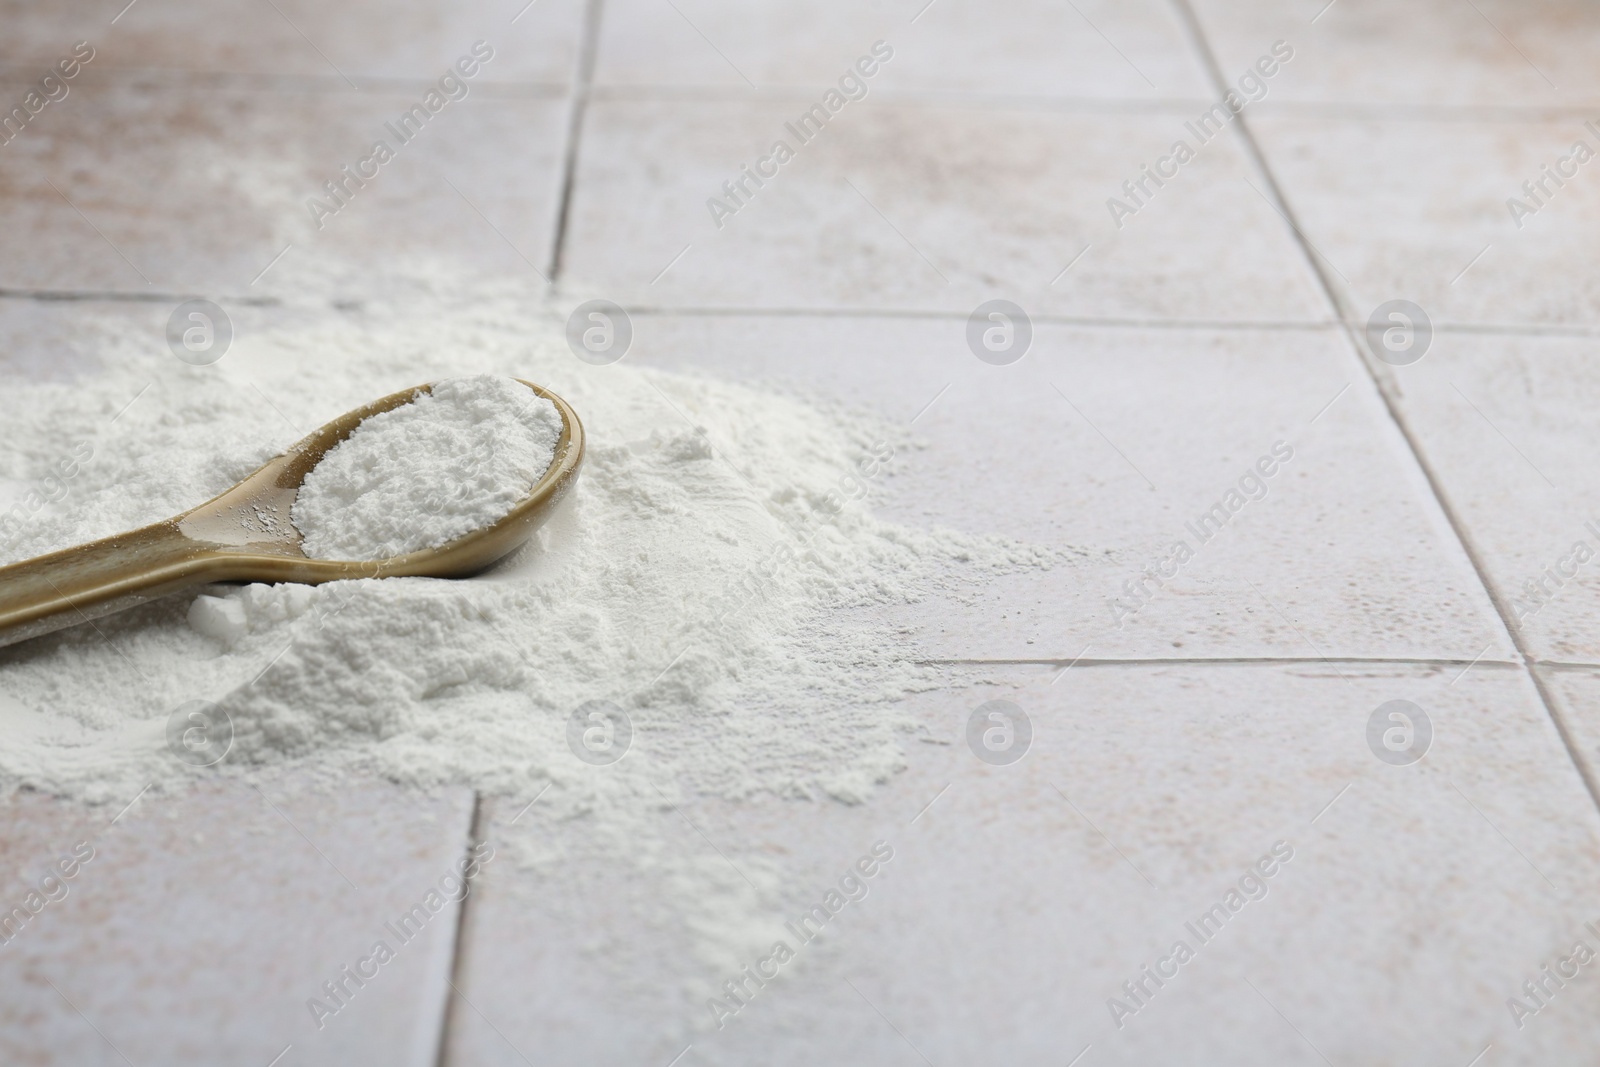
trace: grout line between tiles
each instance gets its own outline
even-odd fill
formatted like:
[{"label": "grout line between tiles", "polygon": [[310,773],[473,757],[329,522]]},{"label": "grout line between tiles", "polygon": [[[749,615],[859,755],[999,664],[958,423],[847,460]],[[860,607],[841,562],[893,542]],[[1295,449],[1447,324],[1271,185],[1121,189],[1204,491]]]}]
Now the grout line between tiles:
[{"label": "grout line between tiles", "polygon": [[[1416,435],[1403,414],[1390,382],[1378,371],[1357,335],[1358,331],[1338,290],[1315,253],[1250,127],[1247,116],[1238,114],[1237,134],[1290,228],[1294,239],[1323,290],[1354,353],[1375,386],[1394,425],[1399,432],[1490,601],[1529,678],[1594,805],[1600,810],[1600,789],[1540,672],[1533,665],[1535,661],[1513,621],[1516,617],[1499,592],[1463,520],[1452,505],[1440,477],[1428,461]],[[1215,88],[1223,92],[1228,84],[1189,0],[1171,0]]]},{"label": "grout line between tiles", "polygon": [[1042,666],[1057,668],[1070,665],[1074,667],[1218,666],[1301,666],[1336,665],[1371,666],[1411,666],[1433,668],[1472,667],[1522,669],[1523,663],[1507,660],[1438,659],[1394,657],[1232,657],[1213,657],[1091,658],[1064,659],[1060,658],[994,658],[926,659],[914,661],[920,665],[949,666]]},{"label": "grout line between tiles", "polygon": [[[629,314],[636,318],[740,318],[895,319],[965,321],[969,314],[963,311],[874,307],[850,308],[759,306],[677,306],[651,305],[628,307]],[[1224,320],[1077,315],[1043,312],[1029,315],[1032,322],[1089,328],[1272,332],[1295,331],[1316,333],[1347,330],[1347,324],[1332,318],[1309,320]],[[285,306],[284,299],[273,296],[230,296],[200,289],[162,292],[79,289],[0,288],[0,300],[47,302],[84,302],[173,303],[204,296],[233,305],[268,307]],[[1585,338],[1600,336],[1600,324],[1520,324],[1435,322],[1434,333],[1474,336]],[[369,294],[348,294],[360,300]]]},{"label": "grout line between tiles", "polygon": [[[1040,111],[1100,115],[1186,115],[1208,103],[1203,97],[1101,97],[1069,95],[1037,95],[982,92],[878,88],[868,97],[874,107],[948,108],[983,111]],[[730,99],[728,87],[703,84],[644,84],[633,85],[599,84],[592,87],[595,100],[605,103],[727,103]],[[828,82],[813,85],[794,83],[741,88],[737,101],[744,103],[794,104],[810,101],[830,87]]]},{"label": "grout line between tiles", "polygon": [[[911,319],[965,322],[971,312],[928,309],[857,308],[646,306],[628,305],[627,312],[633,318],[806,318],[829,319]],[[1341,328],[1339,323],[1331,319],[1301,321],[1287,320],[1240,321],[1193,319],[1148,319],[1039,313],[1030,315],[1030,321],[1071,326],[1139,329],[1327,332]],[[233,296],[200,290],[151,293],[144,291],[0,288],[0,300],[48,302],[90,302],[171,303],[206,296],[221,302],[253,306],[282,306],[287,302],[274,296]],[[354,299],[364,299],[371,294],[346,294]]]},{"label": "grout line between tiles", "polygon": [[[1337,121],[1540,123],[1590,117],[1600,105],[1600,101],[1564,104],[1435,104],[1399,101],[1280,100],[1263,101],[1251,108],[1259,117],[1323,119]],[[949,107],[972,110],[1009,111],[1048,111],[1090,114],[1189,114],[1192,108],[1212,102],[1197,96],[1127,97],[1013,93],[924,88],[884,89],[874,93],[873,106]],[[95,84],[167,90],[195,88],[224,91],[357,96],[341,78],[304,74],[207,70],[177,67],[97,66]],[[655,83],[591,83],[591,98],[603,102],[720,102],[728,99],[727,87],[708,84]],[[480,82],[474,92],[502,99],[554,99],[566,94],[569,86],[539,79],[510,79]],[[409,94],[433,84],[424,77],[351,74],[360,93]],[[829,87],[826,82],[762,85],[755,90],[758,100],[775,102],[808,99]],[[37,79],[36,67],[15,63],[0,63],[0,85],[27,86]]]},{"label": "grout line between tiles", "polygon": [[1434,329],[1436,334],[1446,333],[1471,335],[1525,337],[1533,336],[1590,338],[1600,334],[1600,324],[1569,323],[1565,324],[1550,324],[1452,323],[1445,322],[1435,324]]},{"label": "grout line between tiles", "polygon": [[[40,302],[62,302],[97,301],[143,303],[168,303],[189,300],[203,294],[198,291],[169,291],[163,292],[100,290],[60,290],[0,288],[0,299],[25,300]],[[249,296],[245,297],[223,297],[231,303],[254,306],[277,306],[283,303],[279,298],[267,296]]]},{"label": "grout line between tiles", "polygon": [[[970,316],[970,310],[861,308],[815,308],[678,306],[629,306],[629,314],[635,317],[810,318],[917,319],[965,322]],[[1068,325],[1170,329],[1227,329],[1265,331],[1300,330],[1317,332],[1339,329],[1341,324],[1332,319],[1312,320],[1262,320],[1148,319],[1107,316],[1084,316],[1029,312],[1029,321]]]},{"label": "grout line between tiles", "polygon": [[1278,100],[1268,104],[1264,101],[1252,108],[1258,116],[1269,118],[1307,118],[1359,122],[1383,121],[1455,123],[1464,122],[1493,123],[1543,123],[1591,117],[1599,104],[1541,105],[1450,105],[1407,103],[1371,103],[1324,101],[1292,101]]},{"label": "grout line between tiles", "polygon": [[[892,319],[966,321],[968,312],[935,309],[782,307],[778,306],[673,306],[629,306],[629,314],[636,318],[743,318]],[[1299,331],[1316,333],[1347,330],[1347,324],[1332,318],[1309,320],[1224,320],[1076,315],[1044,312],[1029,315],[1032,322],[1091,328],[1263,332]],[[37,289],[0,287],[0,300],[32,301],[41,303],[78,302],[174,303],[203,296],[233,305],[267,307],[285,306],[286,301],[277,296],[233,296],[200,289],[161,292],[81,289]],[[1589,338],[1600,336],[1600,324],[1519,324],[1435,322],[1434,333],[1474,336]],[[347,294],[361,300],[369,294]]]},{"label": "grout line between tiles", "polygon": [[[929,309],[677,306],[628,306],[631,317],[684,318],[810,318],[833,319],[911,319],[965,321],[970,312]],[[1303,321],[1285,320],[1246,321],[1193,319],[1149,319],[1040,313],[1030,315],[1031,321],[1074,326],[1142,329],[1324,332],[1341,328],[1339,323],[1331,319]],[[234,304],[257,306],[279,306],[286,303],[278,297],[256,296],[235,297],[198,290],[151,293],[146,291],[0,288],[0,300],[51,302],[91,301],[161,303],[191,299],[204,294]],[[359,298],[367,294],[351,294]]]},{"label": "grout line between tiles", "polygon": [[[433,86],[437,78],[354,74],[349,83],[340,77],[264,72],[221,71],[180,68],[100,66],[97,62],[84,84],[91,88],[130,89],[170,92],[193,90],[222,93],[342,96],[355,101],[369,95],[413,96]],[[566,84],[534,79],[474,80],[471,94],[498,99],[557,99],[569,92]],[[38,80],[37,69],[0,64],[0,85],[26,86]],[[51,60],[40,64],[47,69]]]},{"label": "grout line between tiles", "polygon": [[[1381,103],[1276,100],[1252,105],[1253,112],[1267,118],[1306,118],[1356,122],[1389,121],[1454,123],[1467,122],[1515,124],[1551,122],[1591,117],[1600,103],[1560,105],[1435,105],[1403,102]],[[871,106],[941,107],[991,111],[1045,111],[1099,115],[1149,114],[1190,116],[1193,106],[1207,107],[1215,100],[1196,97],[1105,97],[1064,94],[1029,94],[884,88],[874,91]],[[594,87],[595,98],[605,102],[722,102],[728,99],[727,87],[708,85],[658,84],[621,85],[601,84]],[[759,99],[776,102],[809,98],[829,87],[825,82],[815,85],[763,85],[756,90]]]},{"label": "grout line between tiles", "polygon": [[[450,1037],[454,1029],[457,996],[455,991],[463,983],[464,975],[467,937],[470,931],[468,915],[473,895],[471,891],[472,879],[463,877],[464,891],[457,914],[438,1041],[435,1059],[436,1067],[446,1067]],[[473,806],[465,855],[469,860],[482,836],[484,809],[482,794],[474,790]]]},{"label": "grout line between tiles", "polygon": [[575,186],[581,137],[590,96],[598,49],[603,0],[586,0],[580,49],[569,100],[568,120],[563,165],[550,253],[546,273],[551,289],[556,285],[560,277]]}]

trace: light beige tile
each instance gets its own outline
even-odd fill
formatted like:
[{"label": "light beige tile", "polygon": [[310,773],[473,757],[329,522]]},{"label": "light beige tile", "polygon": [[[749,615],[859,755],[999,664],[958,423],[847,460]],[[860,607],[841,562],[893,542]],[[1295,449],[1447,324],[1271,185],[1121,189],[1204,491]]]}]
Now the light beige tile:
[{"label": "light beige tile", "polygon": [[1360,104],[1478,105],[1492,107],[1569,105],[1600,100],[1600,79],[1585,58],[1600,40],[1600,12],[1579,0],[1542,0],[1523,4],[1508,0],[1425,0],[1403,4],[1371,0],[1193,0],[1226,77],[1238,77],[1277,39],[1291,43],[1297,54],[1270,92],[1272,99]]},{"label": "light beige tile", "polygon": [[922,0],[854,2],[741,4],[717,0],[686,0],[670,5],[643,0],[614,0],[606,6],[595,80],[602,86],[713,86],[739,93],[779,85],[829,86],[880,39],[894,52],[870,86],[894,91],[1144,98],[1206,95],[1202,71],[1170,8],[1155,2],[1112,3],[1094,0],[1068,6],[1033,0],[1002,0],[982,5]]},{"label": "light beige tile", "polygon": [[[138,293],[184,291],[254,295],[309,288],[325,296],[375,291],[398,278],[432,278],[442,275],[526,278],[535,287],[547,259],[558,188],[566,105],[556,100],[496,98],[479,92],[445,107],[407,144],[385,128],[422,95],[395,91],[340,95],[133,88],[109,85],[81,88],[35,118],[22,135],[0,149],[0,287],[18,289],[92,289]],[[315,219],[307,203],[314,197],[331,204],[323,185],[370,155],[380,139],[396,156],[351,197],[337,215]]]},{"label": "light beige tile", "polygon": [[1421,362],[1391,371],[1408,417],[1453,506],[1458,510],[1508,610],[1516,617],[1531,653],[1543,659],[1600,663],[1600,561],[1588,557],[1600,553],[1600,482],[1588,457],[1595,407],[1600,401],[1600,377],[1593,365],[1593,343],[1590,339],[1440,333]]},{"label": "light beige tile", "polygon": [[[1450,673],[1388,668],[1342,680],[1330,671],[1264,666],[1077,669],[1052,688],[1047,674],[1017,676],[1017,687],[944,692],[916,702],[937,744],[915,745],[908,771],[859,807],[762,800],[733,805],[689,797],[640,817],[626,849],[598,850],[586,819],[556,820],[518,801],[496,805],[489,832],[503,853],[529,859],[492,866],[474,898],[460,987],[477,1010],[457,1009],[450,1063],[482,1065],[553,1059],[599,1064],[671,1061],[700,1063],[923,1062],[1065,1063],[1092,1045],[1085,1062],[1313,1063],[1466,1064],[1492,1042],[1497,1063],[1583,1062],[1600,1051],[1580,979],[1518,1030],[1505,1001],[1570,949],[1600,912],[1589,889],[1600,865],[1597,814],[1526,677],[1515,669],[1476,670],[1452,686]],[[980,763],[963,738],[977,702],[998,694],[1024,708],[1035,732],[1026,757],[1007,767]],[[1422,762],[1400,767],[1378,760],[1365,738],[1372,711],[1393,698],[1414,701],[1428,716],[1434,740]],[[877,840],[895,852],[814,941],[803,945],[783,926],[819,900]],[[1266,882],[1266,897],[1244,905],[1206,945],[1185,930],[1280,840],[1294,851]],[[718,1030],[706,1000],[785,937],[797,956]],[[1106,1003],[1181,938],[1197,954],[1118,1030]],[[673,874],[697,863],[708,873],[686,885]],[[649,776],[647,743],[631,773]],[[709,897],[692,892],[701,883],[730,887]]]},{"label": "light beige tile", "polygon": [[1570,733],[1571,741],[1591,780],[1600,783],[1600,669],[1591,667],[1581,668],[1547,666],[1538,668],[1547,686],[1551,690]]},{"label": "light beige tile", "polygon": [[[1286,226],[1248,182],[1252,175],[1237,144],[1224,135],[1213,140],[1138,212],[1117,225],[1106,202],[1185,133],[1180,114],[1113,114],[875,104],[849,105],[806,145],[787,129],[807,109],[806,97],[785,101],[597,102],[589,109],[567,244],[566,273],[570,286],[657,305],[838,308],[935,308],[965,312],[997,295],[1046,310],[1074,315],[1221,320],[1303,320],[1323,317],[1326,304]],[[747,164],[755,166],[779,139],[797,152],[761,189],[747,182],[748,197],[732,217],[721,217],[708,206]]]},{"label": "light beige tile", "polygon": [[346,88],[365,79],[436,79],[481,39],[496,51],[481,73],[482,80],[569,85],[576,56],[582,0],[541,0],[524,8],[527,0],[474,0],[444,5],[317,4],[301,0],[226,0],[200,4],[187,0],[139,0],[118,14],[121,4],[107,5],[78,0],[44,6],[15,1],[0,5],[0,23],[8,28],[0,52],[8,76],[26,76],[33,67],[41,73],[83,39],[97,50],[89,69],[150,70],[286,76],[333,81]]},{"label": "light beige tile", "polygon": [[[1591,252],[1587,234],[1600,219],[1600,163],[1565,164],[1577,174],[1560,188],[1548,181],[1542,207],[1527,198],[1522,183],[1541,179],[1544,165],[1556,166],[1578,140],[1600,154],[1600,138],[1578,118],[1541,122],[1375,120],[1257,117],[1252,124],[1296,214],[1361,322],[1383,301],[1402,297],[1420,305],[1434,321],[1546,325],[1596,322],[1600,317],[1600,285],[1588,268]],[[1538,211],[1513,217],[1511,197]]]},{"label": "light beige tile", "polygon": [[[0,1057],[9,1063],[61,1064],[269,1062],[291,1045],[284,1064],[372,1062],[425,1065],[435,1063],[456,924],[454,904],[434,914],[406,944],[386,929],[464,858],[473,797],[462,790],[427,799],[381,784],[350,782],[329,793],[282,782],[257,788],[236,782],[202,784],[182,797],[145,796],[118,818],[119,803],[88,810],[27,793],[12,799],[3,822],[4,906],[20,905],[59,860],[84,843],[93,857],[63,884],[67,894],[24,922],[0,953]],[[395,956],[351,996],[319,1029],[307,1003],[345,967],[370,954],[379,939],[389,944]]]},{"label": "light beige tile", "polygon": [[[910,432],[922,446],[902,450],[868,499],[876,513],[919,527],[938,525],[1072,551],[1058,567],[985,581],[904,611],[897,621],[914,625],[928,655],[944,658],[1027,658],[1215,656],[1509,658],[1513,648],[1481,585],[1359,364],[1335,331],[1088,328],[1036,321],[1031,352],[1011,367],[983,365],[968,349],[963,318],[649,315],[636,318],[632,360],[772,383],[878,414]],[[1203,542],[1190,527],[1281,441],[1295,453],[1265,484],[1267,493]],[[1167,567],[1170,580],[1145,585],[1144,605],[1120,625],[1114,599],[1135,605],[1123,583],[1140,583],[1145,566]],[[1172,577],[1178,539],[1194,554]]]}]

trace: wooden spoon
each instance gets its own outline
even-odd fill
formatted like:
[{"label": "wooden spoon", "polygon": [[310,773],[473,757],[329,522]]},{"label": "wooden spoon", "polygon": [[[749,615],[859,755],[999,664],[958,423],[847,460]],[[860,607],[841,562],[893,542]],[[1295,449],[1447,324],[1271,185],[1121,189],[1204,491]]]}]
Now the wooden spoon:
[{"label": "wooden spoon", "polygon": [[341,561],[308,558],[289,516],[302,482],[327,451],[349,436],[365,418],[404,405],[432,389],[431,384],[391,394],[326,424],[216,498],[170,520],[0,568],[0,645],[10,644],[131,607],[190,587],[216,582],[295,582],[311,584],[346,579],[398,576],[463,577],[482,570],[522,546],[574,484],[584,456],[584,433],[576,412],[558,396],[530,382],[521,383],[556,406],[563,423],[552,464],[530,493],[501,520],[435,548],[374,561]]}]

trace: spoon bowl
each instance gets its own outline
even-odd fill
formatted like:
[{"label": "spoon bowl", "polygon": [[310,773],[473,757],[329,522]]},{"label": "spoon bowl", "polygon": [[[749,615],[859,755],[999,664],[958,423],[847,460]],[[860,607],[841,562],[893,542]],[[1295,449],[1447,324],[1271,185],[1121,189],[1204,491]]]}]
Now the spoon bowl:
[{"label": "spoon bowl", "polygon": [[552,463],[530,492],[503,518],[439,546],[379,560],[357,561],[314,559],[305,555],[299,532],[288,519],[303,480],[328,451],[347,438],[366,418],[404,405],[431,391],[432,383],[388,395],[329,422],[215,498],[173,518],[121,534],[0,568],[0,647],[118,611],[195,586],[217,582],[320,583],[339,580],[396,576],[464,577],[483,570],[522,546],[574,484],[585,453],[584,431],[576,413],[561,397],[535,384],[516,379],[555,406],[563,422]]}]

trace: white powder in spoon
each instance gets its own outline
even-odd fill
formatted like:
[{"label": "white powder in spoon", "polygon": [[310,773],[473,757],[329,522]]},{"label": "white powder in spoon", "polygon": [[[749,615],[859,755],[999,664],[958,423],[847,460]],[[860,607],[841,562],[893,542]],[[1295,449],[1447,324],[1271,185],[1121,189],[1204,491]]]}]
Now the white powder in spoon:
[{"label": "white powder in spoon", "polygon": [[328,451],[305,478],[290,514],[308,556],[321,559],[376,560],[439,546],[500,520],[525,498],[551,464],[563,423],[555,406],[513,379],[488,374],[445,380],[407,404],[367,418],[346,439]]}]

